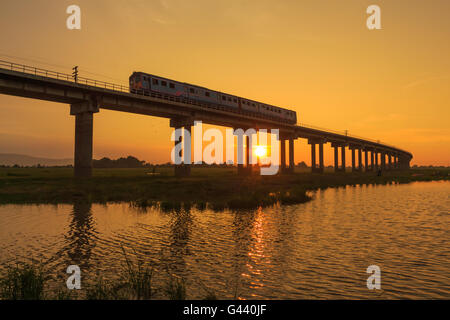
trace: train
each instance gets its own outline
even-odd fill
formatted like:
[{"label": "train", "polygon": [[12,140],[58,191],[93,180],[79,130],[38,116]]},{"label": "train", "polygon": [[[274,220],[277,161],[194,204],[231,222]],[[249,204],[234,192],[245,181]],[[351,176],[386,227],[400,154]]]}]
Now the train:
[{"label": "train", "polygon": [[213,90],[203,87],[173,80],[158,76],[142,72],[133,72],[129,78],[130,92],[138,94],[149,95],[153,93],[168,95],[176,97],[188,99],[211,105],[216,106],[231,112],[243,112],[289,124],[297,124],[297,115],[295,111],[289,110],[260,102]]}]

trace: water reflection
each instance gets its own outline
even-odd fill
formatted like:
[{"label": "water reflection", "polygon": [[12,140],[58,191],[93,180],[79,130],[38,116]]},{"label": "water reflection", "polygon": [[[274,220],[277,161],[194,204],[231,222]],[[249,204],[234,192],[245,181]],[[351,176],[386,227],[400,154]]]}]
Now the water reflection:
[{"label": "water reflection", "polygon": [[239,293],[242,286],[248,286],[248,279],[250,276],[248,272],[249,257],[250,247],[252,243],[252,231],[255,214],[254,212],[235,212],[234,215],[232,233],[234,241],[234,246],[232,262],[232,272],[233,278],[229,280],[229,285],[233,290],[234,297],[239,299]]},{"label": "water reflection", "polygon": [[92,204],[86,201],[78,201],[73,205],[72,216],[72,220],[69,226],[69,230],[65,237],[66,239],[66,251],[68,262],[78,265],[83,269],[87,270],[90,266],[90,260],[92,251],[96,244],[96,240],[95,221],[92,212]]},{"label": "water reflection", "polygon": [[191,229],[193,225],[193,218],[190,210],[180,209],[182,210],[177,210],[170,213],[170,220],[168,225],[169,233],[169,246],[168,244],[169,257],[165,257],[169,263],[166,263],[166,267],[171,274],[184,275],[186,270],[186,256],[190,255],[191,253],[189,246],[190,241]]},{"label": "water reflection", "polygon": [[80,200],[74,204],[70,213],[70,220],[69,227],[66,233],[63,234],[64,240],[64,246],[47,261],[47,264],[51,264],[55,261],[60,266],[58,276],[59,278],[65,277],[66,268],[70,265],[78,265],[82,271],[89,270],[92,266],[91,262],[92,252],[95,246],[96,246],[97,238],[95,222],[92,211],[92,204],[87,201]]}]

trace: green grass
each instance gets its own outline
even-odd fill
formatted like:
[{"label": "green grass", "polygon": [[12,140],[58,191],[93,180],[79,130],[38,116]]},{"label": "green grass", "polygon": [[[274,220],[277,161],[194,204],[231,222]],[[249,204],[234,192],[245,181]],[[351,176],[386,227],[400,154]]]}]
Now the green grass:
[{"label": "green grass", "polygon": [[184,279],[181,279],[170,276],[170,278],[167,283],[165,289],[166,296],[171,300],[186,300],[186,285]]},{"label": "green grass", "polygon": [[44,285],[47,279],[45,277],[43,268],[40,266],[29,264],[25,264],[21,265],[17,265],[13,267],[8,267],[5,275],[0,280],[0,298],[4,300],[39,300],[44,299]]},{"label": "green grass", "polygon": [[[144,258],[140,257],[137,258],[137,262],[133,262],[128,256],[124,248],[122,248],[125,258],[126,262],[126,266],[123,273],[123,282],[125,283],[133,297],[138,300],[148,300],[152,298],[152,285],[153,267],[145,264]],[[139,256],[136,253],[135,256]]]},{"label": "green grass", "polygon": [[[153,266],[147,262],[144,256],[141,256],[134,252],[135,259],[131,259],[122,247],[125,261],[117,279],[112,281],[107,281],[99,277],[91,284],[81,290],[68,290],[65,286],[65,281],[61,282],[62,287],[50,289],[47,283],[50,278],[46,276],[46,269],[40,264],[18,264],[15,266],[7,268],[3,274],[0,274],[0,300],[70,300],[74,299],[97,300],[147,300],[154,299],[154,292],[160,292],[159,299],[181,300],[185,300],[187,296],[187,287],[184,279],[173,276],[169,271],[156,273],[162,279],[167,279],[161,287],[155,289],[153,284],[154,270]],[[217,298],[213,292],[209,291],[204,299],[211,300],[216,300]]]},{"label": "green grass", "polygon": [[195,207],[201,209],[210,208],[217,211],[226,208],[234,210],[249,209],[276,204],[291,204],[300,203],[310,200],[305,191],[347,185],[370,184],[405,183],[416,181],[449,180],[450,169],[415,169],[400,171],[386,171],[380,177],[373,173],[336,173],[326,171],[323,175],[309,173],[297,168],[294,174],[267,176],[254,175],[245,177],[237,176],[235,168],[192,168],[192,176],[183,178],[175,178],[171,167],[157,168],[158,175],[148,175],[152,169],[141,168],[137,169],[94,169],[93,179],[74,179],[72,168],[0,168],[0,204],[43,203],[73,203],[82,200],[98,203],[117,202],[130,202],[133,206],[141,208],[157,207],[164,211],[174,211]]}]

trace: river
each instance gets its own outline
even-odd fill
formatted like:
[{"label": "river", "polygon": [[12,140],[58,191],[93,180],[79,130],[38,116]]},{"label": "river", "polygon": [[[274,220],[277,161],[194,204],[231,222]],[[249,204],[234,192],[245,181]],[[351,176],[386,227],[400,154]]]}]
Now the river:
[{"label": "river", "polygon": [[[155,268],[154,287],[163,286],[169,274],[186,279],[187,298],[202,299],[209,291],[222,299],[450,299],[450,182],[419,182],[407,184],[349,186],[313,192],[314,199],[306,204],[274,207],[242,212],[199,210],[166,213],[155,209],[139,210],[125,203],[107,205],[79,203],[72,205],[0,205],[0,271],[4,272],[5,266],[21,261],[41,261],[53,277],[51,286],[62,287],[65,283],[67,265],[78,264],[82,272],[82,287],[88,285],[100,276],[104,279],[116,279],[124,262],[123,248],[131,258],[140,257]],[[365,282],[370,275],[365,271],[369,265],[378,265],[381,271],[381,290],[369,290]]]}]

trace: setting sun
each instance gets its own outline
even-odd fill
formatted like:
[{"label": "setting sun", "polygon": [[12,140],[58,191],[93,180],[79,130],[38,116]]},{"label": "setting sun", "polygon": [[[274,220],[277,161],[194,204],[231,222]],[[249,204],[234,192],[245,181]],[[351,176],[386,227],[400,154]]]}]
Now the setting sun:
[{"label": "setting sun", "polygon": [[256,156],[260,158],[265,156],[267,155],[267,151],[265,146],[261,146],[259,145],[255,147],[255,151],[254,152]]}]

